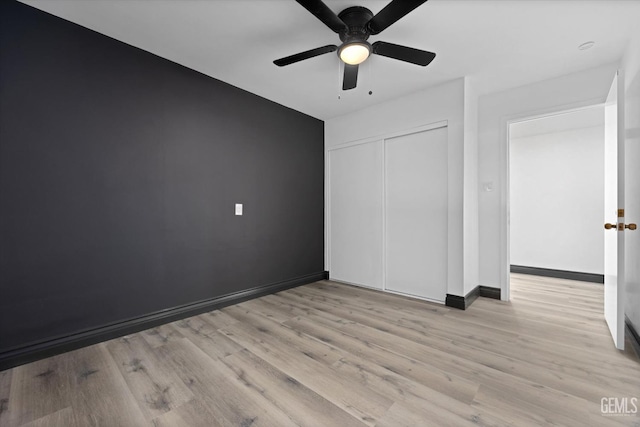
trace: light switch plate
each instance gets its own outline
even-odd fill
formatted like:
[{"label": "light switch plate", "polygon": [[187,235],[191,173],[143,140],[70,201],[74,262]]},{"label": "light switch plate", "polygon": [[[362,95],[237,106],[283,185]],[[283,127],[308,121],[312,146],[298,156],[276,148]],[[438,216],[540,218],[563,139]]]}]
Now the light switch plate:
[{"label": "light switch plate", "polygon": [[239,216],[243,215],[243,204],[235,204],[235,215],[239,215]]}]

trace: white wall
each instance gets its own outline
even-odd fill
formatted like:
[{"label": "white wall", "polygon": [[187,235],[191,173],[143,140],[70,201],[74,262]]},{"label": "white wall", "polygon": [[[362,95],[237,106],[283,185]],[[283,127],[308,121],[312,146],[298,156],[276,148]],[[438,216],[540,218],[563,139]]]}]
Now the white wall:
[{"label": "white wall", "polygon": [[509,299],[507,281],[509,264],[508,225],[508,150],[507,127],[509,122],[537,115],[541,115],[600,103],[604,102],[616,69],[616,64],[609,65],[493,94],[486,95],[479,98],[478,126],[479,198],[480,285],[502,288],[502,299]]},{"label": "white wall", "polygon": [[471,78],[465,78],[464,97],[464,161],[463,236],[463,246],[464,250],[463,257],[464,268],[463,287],[463,295],[467,294],[479,285],[479,239],[478,206],[478,124],[478,97],[475,85]]},{"label": "white wall", "polygon": [[[603,274],[604,250],[604,162],[604,125],[512,138],[510,142],[510,222],[511,264],[515,265],[598,274]],[[571,116],[585,114],[584,110],[560,115],[570,124]],[[542,126],[544,122],[555,118],[544,118],[533,121]],[[511,124],[511,135],[515,132],[520,123]],[[594,109],[604,118],[603,107]]]},{"label": "white wall", "polygon": [[[396,133],[426,125],[444,121],[448,122],[448,210],[449,214],[447,260],[447,293],[455,295],[464,295],[463,231],[464,167],[464,92],[465,86],[464,79],[457,79],[445,84],[377,105],[346,115],[333,118],[325,121],[325,145],[327,150],[342,144]],[[326,246],[331,251],[331,242],[328,238]],[[325,218],[330,218],[332,213],[328,211]],[[331,269],[327,258],[327,270]]]},{"label": "white wall", "polygon": [[[637,34],[635,40],[629,45],[622,65],[625,75],[625,119],[626,135],[625,158],[625,198],[626,222],[640,223],[640,70],[640,34]],[[625,313],[635,329],[640,332],[640,230],[626,233],[625,240],[626,263],[625,267],[626,293],[626,302]]]}]

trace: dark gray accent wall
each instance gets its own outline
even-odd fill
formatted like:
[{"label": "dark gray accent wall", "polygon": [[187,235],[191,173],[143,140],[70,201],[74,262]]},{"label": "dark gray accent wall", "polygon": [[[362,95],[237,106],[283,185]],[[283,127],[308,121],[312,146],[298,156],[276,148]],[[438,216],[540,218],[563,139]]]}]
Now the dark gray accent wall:
[{"label": "dark gray accent wall", "polygon": [[[323,122],[82,27],[14,1],[2,1],[0,8],[0,352],[186,304],[324,271],[324,186]],[[244,216],[234,216],[234,203],[244,203]]]}]

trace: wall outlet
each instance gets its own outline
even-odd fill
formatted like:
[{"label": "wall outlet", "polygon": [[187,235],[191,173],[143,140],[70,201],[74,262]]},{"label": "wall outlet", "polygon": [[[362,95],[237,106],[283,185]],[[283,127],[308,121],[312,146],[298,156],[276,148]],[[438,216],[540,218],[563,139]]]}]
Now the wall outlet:
[{"label": "wall outlet", "polygon": [[243,204],[235,204],[235,215],[239,216],[243,215]]}]

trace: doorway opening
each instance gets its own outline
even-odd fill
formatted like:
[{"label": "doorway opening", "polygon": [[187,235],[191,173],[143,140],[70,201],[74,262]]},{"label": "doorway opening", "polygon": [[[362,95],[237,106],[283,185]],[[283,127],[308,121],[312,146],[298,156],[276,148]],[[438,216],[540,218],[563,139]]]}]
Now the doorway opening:
[{"label": "doorway opening", "polygon": [[[604,103],[585,107],[515,120],[508,123],[508,193],[507,246],[509,272],[604,283],[604,238],[602,225],[604,221],[604,144],[605,138]],[[510,276],[506,283],[510,287]]]}]

